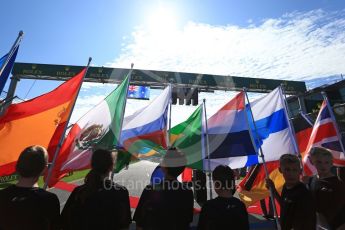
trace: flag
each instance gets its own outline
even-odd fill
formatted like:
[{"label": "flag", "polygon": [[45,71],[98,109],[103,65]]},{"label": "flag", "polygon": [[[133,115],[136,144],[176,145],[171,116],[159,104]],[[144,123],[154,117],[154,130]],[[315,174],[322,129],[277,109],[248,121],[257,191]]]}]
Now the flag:
[{"label": "flag", "polygon": [[[20,153],[27,147],[33,145],[41,145],[49,149],[54,149],[54,145],[61,135],[63,127],[66,123],[78,93],[78,90],[82,82],[83,77],[86,72],[86,67],[79,74],[62,84],[54,90],[50,92],[25,102],[10,105],[3,116],[0,119],[0,175],[7,175],[15,172],[15,165]],[[49,151],[49,158],[52,159],[54,152]]]},{"label": "flag", "polygon": [[167,121],[167,114],[169,102],[171,98],[171,88],[169,86],[147,106],[137,111],[133,114],[124,118],[121,136],[121,146],[123,146],[125,150],[133,154],[139,158],[155,157],[150,153],[160,153],[164,154],[165,150],[167,147],[166,139]]},{"label": "flag", "polygon": [[170,137],[172,146],[177,148],[186,155],[187,162],[187,166],[191,168],[198,169],[204,169],[202,158],[203,160],[205,157],[205,137],[204,132],[205,134],[204,122],[203,105],[200,105],[187,120],[173,127],[170,131]]},{"label": "flag", "polygon": [[332,111],[329,110],[330,106],[327,105],[327,100],[324,100],[322,104],[318,115],[312,130],[311,135],[308,142],[305,153],[302,156],[303,160],[304,170],[307,175],[311,175],[316,174],[316,169],[311,163],[308,156],[310,151],[313,147],[322,147],[326,148],[332,152],[333,158],[333,162],[335,166],[340,166],[345,167],[345,156],[341,148],[340,141],[337,134],[336,122],[332,118]]},{"label": "flag", "polygon": [[158,165],[154,170],[151,175],[150,180],[150,184],[153,185],[160,184],[164,179],[164,173],[160,165]]},{"label": "flag", "polygon": [[[4,87],[9,76],[11,72],[17,55],[19,47],[19,45],[17,45],[12,55],[7,63],[6,62],[10,53],[7,54],[3,56],[0,60],[0,69],[3,69],[0,76],[0,93],[3,91]],[[7,64],[6,65],[6,66],[3,65]]]},{"label": "flag", "polygon": [[313,125],[311,124],[309,120],[305,117],[307,115],[298,114],[292,121],[294,127],[296,140],[297,142],[300,153],[303,154],[306,150],[310,135],[311,135]]},{"label": "flag", "polygon": [[[270,196],[270,192],[265,185],[265,180],[266,176],[263,164],[257,164],[251,168],[251,169],[240,183],[237,190],[240,198],[244,204],[248,207],[263,199]],[[274,161],[266,163],[269,176],[269,178],[273,181],[278,192],[281,193],[285,181],[282,175],[279,171],[279,161]]]},{"label": "flag", "polygon": [[144,99],[148,100],[150,95],[150,90],[149,92],[150,87],[148,86],[144,86],[130,85],[128,91],[128,98],[143,99]]},{"label": "flag", "polygon": [[[294,142],[293,135],[289,128],[288,118],[284,103],[282,92],[280,86],[268,94],[252,102],[248,105],[246,105],[246,109],[250,127],[256,147],[256,149],[262,148],[266,162],[275,161],[279,159],[282,154],[289,153],[296,153]],[[257,155],[249,155],[247,156],[240,156],[225,158],[223,159],[222,164],[228,165],[232,168],[240,168],[262,163],[262,159]],[[212,160],[211,163],[212,164],[211,169],[221,162],[219,162]],[[254,122],[250,112],[249,107],[250,106],[253,114]],[[253,125],[255,120],[255,126]]]},{"label": "flag", "polygon": [[123,169],[129,167],[130,162],[133,160],[135,160],[135,157],[131,154],[123,149],[118,149],[116,159],[115,165],[113,171],[114,173],[118,173]]},{"label": "flag", "polygon": [[222,164],[226,164],[229,158],[252,155],[256,155],[257,151],[252,141],[248,119],[245,107],[245,92],[240,92],[232,99],[211,117],[208,120],[208,128],[209,150],[211,161],[212,169],[218,165]]},{"label": "flag", "polygon": [[[252,168],[246,176],[240,183],[238,189],[240,199],[245,203],[247,207],[253,205],[258,201],[266,198],[270,195],[268,191],[265,186],[265,173],[264,168],[262,164],[259,164],[252,167]],[[296,139],[300,152],[303,153],[306,149],[307,144],[312,130],[312,125],[307,121],[305,117],[300,114],[294,118],[293,121]],[[278,169],[279,165],[279,161],[266,162],[269,176],[275,184],[278,191],[281,192],[284,183],[284,179],[281,173],[280,174]]]},{"label": "flag", "polygon": [[89,111],[74,124],[60,149],[49,183],[50,188],[69,172],[90,168],[92,149],[102,148],[107,149],[113,149],[117,146],[120,132],[122,117],[124,113],[127,91],[129,83],[129,76],[127,76],[119,86],[113,91],[101,102]]},{"label": "flag", "polygon": [[184,182],[192,182],[193,178],[193,169],[192,169],[188,167],[186,167],[182,173],[181,176],[181,181]]}]

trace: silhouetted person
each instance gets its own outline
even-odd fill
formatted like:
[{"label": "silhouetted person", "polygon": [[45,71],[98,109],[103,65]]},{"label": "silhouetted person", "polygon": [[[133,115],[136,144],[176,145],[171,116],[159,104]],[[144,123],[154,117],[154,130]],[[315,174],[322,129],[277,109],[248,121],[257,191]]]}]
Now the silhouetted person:
[{"label": "silhouetted person", "polygon": [[233,197],[233,194],[235,190],[235,183],[234,174],[230,167],[221,165],[215,168],[212,174],[212,178],[215,192],[219,195],[217,198],[207,201],[202,208],[199,218],[198,226],[197,230],[221,230],[225,229],[244,230],[250,229],[249,228],[248,214],[244,203],[237,198]]},{"label": "silhouetted person", "polygon": [[335,229],[342,225],[345,229],[345,183],[332,173],[331,169],[333,165],[333,157],[331,152],[324,148],[318,147],[313,147],[310,152],[310,159],[312,164],[316,167],[317,171],[317,175],[311,177],[308,184],[313,196],[316,207],[318,223],[319,226],[329,229]]},{"label": "silhouetted person", "polygon": [[193,218],[193,205],[194,203],[192,190],[188,188],[185,184],[180,183],[177,178],[184,170],[186,163],[186,159],[182,153],[175,149],[169,149],[161,162],[161,167],[164,174],[164,179],[160,182],[146,186],[141,196],[136,210],[134,215],[133,220],[136,221],[137,229],[149,230],[185,230],[189,229],[189,225]]},{"label": "silhouetted person", "polygon": [[274,182],[270,179],[266,179],[266,186],[273,189],[274,196],[280,204],[281,210],[280,216],[281,228],[283,230],[316,230],[316,215],[315,204],[313,200],[312,196],[310,192],[306,187],[299,179],[302,171],[299,160],[297,156],[292,154],[285,154],[280,157],[280,165],[279,170],[283,175],[285,182],[281,195],[280,196],[275,187]]},{"label": "silhouetted person", "polygon": [[93,229],[110,229],[115,230],[124,229],[128,229],[129,225],[131,222],[131,216],[128,190],[124,187],[112,182],[109,178],[109,176],[113,169],[115,158],[115,153],[107,150],[98,149],[92,154],[91,165],[91,170],[86,177],[84,184],[75,188],[68,199],[61,214],[62,220],[62,225],[63,229],[80,229],[84,230]]},{"label": "silhouetted person", "polygon": [[0,230],[16,230],[31,229],[36,230],[55,229],[59,229],[60,207],[59,201],[56,195],[39,188],[37,183],[39,178],[46,169],[48,156],[46,149],[43,147],[37,145],[26,148],[19,156],[16,166],[16,170],[19,175],[19,179],[17,184],[8,187],[0,191]]}]

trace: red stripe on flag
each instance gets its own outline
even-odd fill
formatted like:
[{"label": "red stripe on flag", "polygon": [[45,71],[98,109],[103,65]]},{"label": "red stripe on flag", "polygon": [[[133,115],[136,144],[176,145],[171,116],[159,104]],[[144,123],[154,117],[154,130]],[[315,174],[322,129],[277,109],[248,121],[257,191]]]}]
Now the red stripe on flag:
[{"label": "red stripe on flag", "polygon": [[74,184],[70,184],[62,181],[60,181],[56,183],[54,187],[55,188],[66,191],[71,192],[78,186]]},{"label": "red stripe on flag", "polygon": [[16,163],[18,162],[12,162],[1,166],[0,169],[0,174],[1,176],[5,176],[13,174],[16,170],[15,167],[16,169]]},{"label": "red stripe on flag", "polygon": [[166,149],[167,148],[166,141],[166,131],[164,130],[158,130],[156,131],[148,134],[136,136],[128,139],[124,141],[124,148],[127,150],[129,150],[133,144],[134,142],[142,140],[146,141],[150,141]]},{"label": "red stripe on flag", "polygon": [[314,139],[313,143],[316,143],[322,141],[323,139],[335,136],[337,136],[336,130],[332,122],[328,122],[330,123],[323,124],[318,127],[317,132]]},{"label": "red stripe on flag", "polygon": [[241,92],[236,95],[236,96],[220,109],[221,110],[239,110],[244,109],[244,104],[245,106],[244,99],[244,94],[245,93]]},{"label": "red stripe on flag", "polygon": [[306,149],[309,141],[309,138],[312,132],[312,127],[306,129],[299,131],[301,132],[296,133],[296,139],[298,143],[298,145],[300,152],[305,152]]},{"label": "red stripe on flag", "polygon": [[59,152],[58,157],[55,164],[49,183],[49,187],[53,186],[69,172],[72,171],[81,170],[81,168],[77,168],[72,170],[67,170],[61,171],[62,166],[65,164],[70,154],[73,150],[74,144],[74,142],[77,136],[81,131],[80,127],[76,124],[74,124],[68,135],[65,139],[63,144]]},{"label": "red stripe on flag", "polygon": [[73,90],[70,90],[70,88],[77,88],[86,71],[85,67],[81,72],[69,80],[65,82],[55,89],[54,90],[40,96],[24,102],[16,104],[12,104],[8,109],[5,114],[11,114],[11,116],[4,116],[0,119],[0,123],[3,123],[27,117],[53,108],[64,103],[71,101],[72,96],[76,94],[77,92]]},{"label": "red stripe on flag", "polygon": [[182,173],[182,181],[185,182],[191,182],[192,180],[192,176],[193,170],[191,168],[187,168],[187,166]]}]

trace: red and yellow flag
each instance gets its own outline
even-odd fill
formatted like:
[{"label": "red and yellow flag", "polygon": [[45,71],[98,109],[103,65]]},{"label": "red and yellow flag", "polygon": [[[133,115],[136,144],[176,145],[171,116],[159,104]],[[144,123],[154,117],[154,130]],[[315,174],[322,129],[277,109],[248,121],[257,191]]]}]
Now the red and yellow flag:
[{"label": "red and yellow flag", "polygon": [[15,172],[15,165],[21,151],[25,148],[32,145],[41,145],[48,149],[50,161],[52,158],[56,147],[61,136],[74,103],[77,96],[79,87],[82,82],[86,69],[85,67],[81,72],[52,91],[25,102],[10,105],[5,114],[0,119],[0,176],[11,174]]},{"label": "red and yellow flag", "polygon": [[[269,191],[265,185],[265,172],[262,164],[258,164],[252,168],[245,178],[240,182],[238,189],[240,199],[244,202],[247,207],[248,207],[261,200],[269,196]],[[280,193],[284,185],[285,181],[282,175],[279,171],[279,161],[275,161],[271,162],[267,162],[266,164],[270,179],[274,181],[277,190]]]}]

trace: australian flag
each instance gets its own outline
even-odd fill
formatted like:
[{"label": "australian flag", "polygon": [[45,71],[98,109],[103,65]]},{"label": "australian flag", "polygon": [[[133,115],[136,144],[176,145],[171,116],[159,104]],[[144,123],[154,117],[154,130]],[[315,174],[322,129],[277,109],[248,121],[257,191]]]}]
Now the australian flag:
[{"label": "australian flag", "polygon": [[146,86],[144,86],[130,85],[128,91],[128,98],[138,99],[149,100],[150,92],[150,87]]}]

